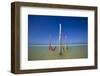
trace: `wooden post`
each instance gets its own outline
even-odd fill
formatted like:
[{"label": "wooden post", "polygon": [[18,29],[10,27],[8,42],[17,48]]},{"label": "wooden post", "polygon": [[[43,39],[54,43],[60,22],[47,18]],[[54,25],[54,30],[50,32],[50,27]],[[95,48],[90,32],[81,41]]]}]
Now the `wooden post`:
[{"label": "wooden post", "polygon": [[62,54],[62,44],[61,40],[62,36],[60,35],[62,35],[61,30],[62,32],[61,28],[61,24],[59,24],[59,51],[61,56]]}]

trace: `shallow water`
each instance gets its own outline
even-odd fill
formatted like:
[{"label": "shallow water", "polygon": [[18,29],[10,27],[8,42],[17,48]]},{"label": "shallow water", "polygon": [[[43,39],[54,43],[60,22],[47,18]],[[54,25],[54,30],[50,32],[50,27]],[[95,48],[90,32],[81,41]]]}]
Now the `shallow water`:
[{"label": "shallow water", "polygon": [[58,46],[57,47],[55,51],[53,51],[49,50],[49,46],[43,46],[37,45],[33,45],[29,47],[28,48],[28,60],[47,60],[60,59],[73,59],[86,58],[88,57],[88,50],[87,45],[80,45],[68,46],[68,49],[64,50],[61,56],[59,53]]}]

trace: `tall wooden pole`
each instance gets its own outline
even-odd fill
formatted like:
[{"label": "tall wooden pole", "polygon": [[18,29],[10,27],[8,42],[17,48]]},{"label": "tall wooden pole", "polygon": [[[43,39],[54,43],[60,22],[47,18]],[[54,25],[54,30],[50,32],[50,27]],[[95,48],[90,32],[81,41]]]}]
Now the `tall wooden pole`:
[{"label": "tall wooden pole", "polygon": [[61,24],[59,24],[59,51],[61,56],[62,54],[62,48],[61,44],[62,44],[61,40],[62,36],[60,35],[62,35],[61,30],[62,32],[61,28]]}]

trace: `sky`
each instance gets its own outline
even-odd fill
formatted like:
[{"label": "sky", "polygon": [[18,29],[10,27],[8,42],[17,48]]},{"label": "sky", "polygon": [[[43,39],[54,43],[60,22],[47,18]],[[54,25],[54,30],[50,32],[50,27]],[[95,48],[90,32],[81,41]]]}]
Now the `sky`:
[{"label": "sky", "polygon": [[62,45],[63,43],[74,44],[78,44],[83,43],[87,44],[88,40],[88,18],[86,17],[79,17],[63,16],[55,16],[39,15],[28,15],[28,44],[31,45],[39,45],[43,44],[41,45],[45,44],[43,45],[47,44],[46,45],[50,44],[51,41],[54,44],[58,44],[59,36],[59,24],[61,24],[62,32]]}]

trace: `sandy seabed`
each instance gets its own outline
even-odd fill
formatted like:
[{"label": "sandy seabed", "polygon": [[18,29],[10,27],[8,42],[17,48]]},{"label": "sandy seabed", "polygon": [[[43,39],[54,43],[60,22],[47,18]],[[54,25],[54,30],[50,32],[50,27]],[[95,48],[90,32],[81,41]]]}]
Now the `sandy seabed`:
[{"label": "sandy seabed", "polygon": [[38,45],[34,45],[29,47],[28,48],[28,60],[49,60],[62,59],[73,59],[86,58],[88,57],[88,49],[87,45],[80,45],[72,46],[68,46],[68,49],[63,51],[62,55],[59,54],[58,45],[55,51],[53,51],[49,50],[49,46],[42,46]]}]

